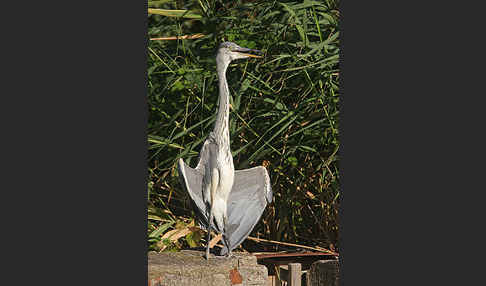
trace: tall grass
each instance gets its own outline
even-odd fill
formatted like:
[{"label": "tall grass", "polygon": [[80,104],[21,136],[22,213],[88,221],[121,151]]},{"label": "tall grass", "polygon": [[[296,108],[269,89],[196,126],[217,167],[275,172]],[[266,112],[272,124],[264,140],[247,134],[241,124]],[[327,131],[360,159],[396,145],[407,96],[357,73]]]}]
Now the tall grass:
[{"label": "tall grass", "polygon": [[[218,95],[215,57],[216,47],[223,41],[233,41],[244,47],[261,49],[265,52],[265,58],[235,61],[228,69],[227,74],[231,97],[230,133],[235,169],[243,169],[264,164],[269,172],[275,199],[273,204],[269,205],[251,235],[269,239],[338,249],[339,225],[337,220],[340,194],[338,161],[339,139],[339,37],[337,1],[224,1],[200,0],[196,1],[149,1],[149,7],[163,11],[174,10],[185,12],[149,14],[149,37],[170,37],[202,33],[202,38],[167,41],[150,41],[147,52],[148,56],[149,150],[149,201],[149,247],[153,250],[169,250],[187,246],[197,246],[203,243],[202,233],[194,224],[189,198],[178,181],[177,160],[182,158],[194,168],[202,144],[214,124]],[[250,250],[253,246],[247,240],[242,246]]]}]

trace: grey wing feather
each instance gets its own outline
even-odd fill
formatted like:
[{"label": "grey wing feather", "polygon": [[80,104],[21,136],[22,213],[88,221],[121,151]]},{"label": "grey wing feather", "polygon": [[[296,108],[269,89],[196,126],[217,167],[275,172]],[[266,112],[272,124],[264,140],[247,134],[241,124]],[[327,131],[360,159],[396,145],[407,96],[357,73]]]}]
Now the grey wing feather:
[{"label": "grey wing feather", "polygon": [[207,174],[205,168],[209,161],[211,153],[215,153],[216,146],[213,144],[212,133],[204,143],[201,149],[197,166],[193,169],[186,164],[181,157],[178,164],[181,183],[189,194],[195,206],[196,213],[200,226],[206,229],[208,228],[208,206],[205,202],[204,197],[204,178]]},{"label": "grey wing feather", "polygon": [[229,195],[227,209],[227,219],[223,236],[225,246],[221,251],[221,255],[224,255],[235,248],[244,241],[248,236],[258,222],[267,204],[272,201],[273,197],[269,177],[267,171],[264,167],[260,166],[254,168],[242,170],[236,170],[233,187]]},{"label": "grey wing feather", "polygon": [[200,173],[203,174],[206,172],[205,167],[208,163],[209,162],[211,153],[215,154],[214,153],[214,150],[216,147],[212,139],[212,132],[205,141],[201,149],[198,163],[195,169]]},{"label": "grey wing feather", "polygon": [[207,208],[206,204],[204,203],[203,188],[203,174],[197,170],[192,168],[185,164],[182,158],[179,160],[178,167],[180,175],[179,176],[181,183],[189,194],[191,199],[195,206],[196,213],[199,223],[203,228],[207,228],[208,225]]}]

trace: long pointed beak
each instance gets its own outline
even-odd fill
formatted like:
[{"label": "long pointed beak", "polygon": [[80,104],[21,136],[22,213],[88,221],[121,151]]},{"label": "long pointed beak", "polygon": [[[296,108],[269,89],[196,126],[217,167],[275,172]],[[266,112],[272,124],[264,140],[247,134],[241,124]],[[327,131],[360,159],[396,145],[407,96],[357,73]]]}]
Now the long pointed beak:
[{"label": "long pointed beak", "polygon": [[263,54],[263,52],[259,50],[254,49],[244,48],[241,47],[234,51],[248,57],[258,58],[262,58],[264,56],[252,54],[249,53],[254,53]]}]

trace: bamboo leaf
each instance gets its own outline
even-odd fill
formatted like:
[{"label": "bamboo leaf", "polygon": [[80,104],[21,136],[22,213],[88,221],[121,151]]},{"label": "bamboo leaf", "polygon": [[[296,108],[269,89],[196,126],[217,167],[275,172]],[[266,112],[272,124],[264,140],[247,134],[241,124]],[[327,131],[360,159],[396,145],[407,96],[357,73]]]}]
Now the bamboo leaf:
[{"label": "bamboo leaf", "polygon": [[157,237],[159,236],[171,226],[175,223],[173,222],[168,222],[160,226],[149,235],[149,237]]}]

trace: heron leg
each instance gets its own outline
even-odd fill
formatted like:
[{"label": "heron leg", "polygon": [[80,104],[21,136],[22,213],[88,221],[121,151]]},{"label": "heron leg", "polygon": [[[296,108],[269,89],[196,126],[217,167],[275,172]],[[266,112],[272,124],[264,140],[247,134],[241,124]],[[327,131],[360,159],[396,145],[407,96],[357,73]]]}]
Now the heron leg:
[{"label": "heron leg", "polygon": [[[229,258],[234,257],[233,253],[232,255],[232,250],[230,250],[230,244],[226,235],[223,235],[223,243],[226,249],[228,249],[228,252],[222,257]],[[226,214],[223,218],[225,227],[226,229],[227,223],[227,218]],[[225,228],[225,232],[227,231]]]},{"label": "heron leg", "polygon": [[234,256],[231,250],[227,253],[226,257],[229,258],[230,258],[234,257]]},{"label": "heron leg", "polygon": [[215,256],[215,258],[224,259],[231,258],[235,257],[233,253],[231,252],[233,251],[229,251],[226,255],[220,256]]},{"label": "heron leg", "polygon": [[207,237],[206,254],[206,259],[209,260],[209,253],[210,235],[212,226],[213,218],[214,214],[213,213],[212,207],[211,206],[210,211],[209,224]]},{"label": "heron leg", "polygon": [[208,231],[208,236],[206,250],[206,259],[209,260],[209,251],[210,233],[212,228],[214,215],[213,210],[214,202],[216,191],[219,181],[219,173],[217,169],[213,169],[211,175],[211,184],[209,189],[210,191],[210,198],[211,202],[210,209],[209,221],[208,226],[209,224]]}]

